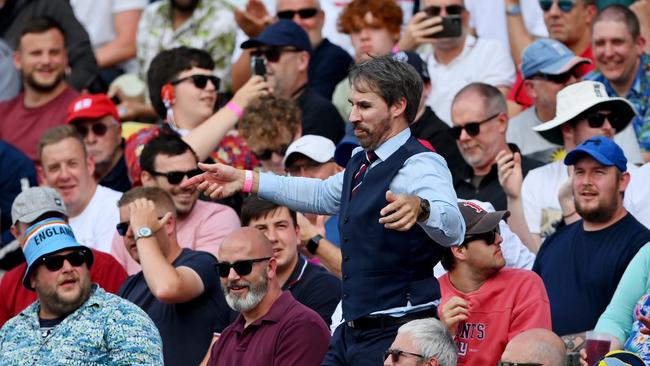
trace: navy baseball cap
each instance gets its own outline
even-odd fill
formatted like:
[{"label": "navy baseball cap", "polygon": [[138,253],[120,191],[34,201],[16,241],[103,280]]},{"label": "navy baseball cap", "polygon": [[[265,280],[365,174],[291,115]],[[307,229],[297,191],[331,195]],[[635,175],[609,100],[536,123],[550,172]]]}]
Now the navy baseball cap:
[{"label": "navy baseball cap", "polygon": [[573,150],[567,154],[564,160],[565,165],[574,165],[580,157],[586,154],[605,166],[616,166],[621,172],[625,172],[627,169],[627,160],[621,148],[612,140],[603,136],[596,136],[586,140]]},{"label": "navy baseball cap", "polygon": [[262,46],[272,46],[276,47],[285,46],[293,46],[300,50],[306,51],[311,53],[311,46],[308,35],[301,27],[291,20],[281,19],[278,21],[265,28],[263,32],[258,37],[249,39],[241,44],[241,49],[256,48]]},{"label": "navy baseball cap", "polygon": [[428,71],[426,63],[422,59],[416,52],[410,51],[399,51],[391,56],[396,60],[402,62],[407,63],[413,67],[421,78],[422,78],[423,82],[427,82],[431,80]]},{"label": "navy baseball cap", "polygon": [[584,63],[592,63],[589,59],[576,56],[570,49],[560,42],[552,39],[538,39],[525,48],[522,54],[521,63],[522,76],[526,79],[540,73],[552,75],[558,75],[567,72],[577,65]]}]

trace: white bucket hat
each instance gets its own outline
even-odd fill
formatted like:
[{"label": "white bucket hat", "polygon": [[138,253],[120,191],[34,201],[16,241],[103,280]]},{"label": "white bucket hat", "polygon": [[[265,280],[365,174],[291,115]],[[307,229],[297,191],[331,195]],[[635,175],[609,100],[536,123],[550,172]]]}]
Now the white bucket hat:
[{"label": "white bucket hat", "polygon": [[609,97],[603,83],[592,81],[582,81],[567,86],[558,92],[556,104],[556,116],[551,120],[536,126],[532,128],[541,134],[546,139],[553,144],[563,145],[563,140],[561,131],[559,127],[563,124],[573,119],[582,113],[596,106],[609,110],[620,117],[616,121],[622,121],[618,123],[610,122],[617,133],[623,130],[631,121],[636,115],[636,111],[632,104],[625,98],[615,97]]}]

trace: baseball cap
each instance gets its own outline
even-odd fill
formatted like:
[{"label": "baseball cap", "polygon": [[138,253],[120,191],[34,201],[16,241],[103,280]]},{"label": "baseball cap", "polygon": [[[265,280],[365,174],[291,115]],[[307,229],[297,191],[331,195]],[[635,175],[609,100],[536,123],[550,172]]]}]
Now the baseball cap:
[{"label": "baseball cap", "polygon": [[564,161],[565,165],[574,165],[580,157],[586,154],[605,166],[616,166],[621,172],[625,172],[627,169],[627,160],[621,148],[612,140],[603,136],[595,136],[584,141],[577,147],[566,155]]},{"label": "baseball cap", "polygon": [[110,115],[117,121],[119,121],[119,117],[117,109],[114,103],[110,100],[106,94],[85,94],[78,97],[72,101],[68,108],[66,120],[67,124],[79,119],[95,119]]},{"label": "baseball cap", "polygon": [[311,53],[311,45],[307,34],[301,27],[291,20],[285,19],[280,19],[280,20],[266,27],[258,37],[249,39],[241,44],[242,49],[254,48],[265,45],[270,46],[293,46],[301,50],[307,51]]},{"label": "baseball cap", "polygon": [[39,222],[29,227],[25,233],[25,246],[23,250],[27,264],[27,268],[23,280],[23,286],[29,290],[33,290],[30,283],[30,277],[31,273],[37,266],[34,264],[40,259],[50,254],[68,249],[77,248],[82,248],[89,249],[89,254],[88,268],[92,265],[93,258],[92,251],[85,246],[77,242],[70,226],[63,220],[59,218],[51,218]]},{"label": "baseball cap", "polygon": [[552,39],[538,39],[525,48],[522,54],[521,69],[523,77],[526,79],[540,73],[555,75],[561,74],[567,72],[577,65],[583,63],[592,63],[589,59],[576,56],[570,49],[560,42]]},{"label": "baseball cap", "polygon": [[304,135],[290,144],[283,159],[283,164],[286,169],[301,154],[319,163],[324,163],[334,158],[334,153],[336,148],[333,142],[329,139],[325,137],[317,135]]},{"label": "baseball cap", "polygon": [[341,140],[336,147],[335,154],[334,153],[335,160],[339,166],[346,167],[348,162],[351,158],[353,150],[361,145],[359,143],[355,136],[350,134],[346,134]]},{"label": "baseball cap", "polygon": [[25,223],[30,223],[34,221],[42,215],[48,212],[57,212],[67,216],[67,211],[62,198],[57,191],[49,187],[31,187],[22,192],[14,199],[11,210],[12,223],[14,224],[18,221]]},{"label": "baseball cap", "polygon": [[476,203],[469,201],[465,201],[461,202],[458,202],[458,206],[465,222],[466,226],[466,231],[465,235],[483,234],[491,231],[498,227],[501,220],[509,217],[510,213],[509,211],[502,211],[488,212]]},{"label": "baseball cap", "polygon": [[413,67],[416,71],[418,75],[422,78],[423,82],[427,82],[431,80],[428,71],[426,63],[422,59],[416,52],[410,51],[400,51],[392,55],[393,59],[402,62],[407,63]]},{"label": "baseball cap", "polygon": [[600,366],[644,366],[646,365],[642,359],[636,354],[628,351],[620,350],[615,350],[606,354],[603,359],[599,360],[595,365]]},{"label": "baseball cap", "polygon": [[618,123],[610,122],[617,133],[623,130],[631,121],[636,115],[636,111],[631,103],[624,98],[616,97],[609,97],[606,91],[604,84],[594,81],[582,81],[567,86],[558,92],[556,104],[556,116],[551,120],[533,127],[533,130],[538,131],[547,140],[552,143],[559,145],[563,145],[563,140],[560,126],[592,108],[597,107],[605,109],[609,109],[613,113],[620,117]]}]

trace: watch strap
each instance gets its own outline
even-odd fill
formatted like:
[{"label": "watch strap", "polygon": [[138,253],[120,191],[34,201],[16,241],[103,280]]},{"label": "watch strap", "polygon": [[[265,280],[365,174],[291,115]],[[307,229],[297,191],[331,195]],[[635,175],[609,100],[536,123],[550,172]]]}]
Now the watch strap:
[{"label": "watch strap", "polygon": [[315,255],[320,241],[324,237],[318,234],[313,237],[307,242],[306,247],[307,251],[313,255]]}]

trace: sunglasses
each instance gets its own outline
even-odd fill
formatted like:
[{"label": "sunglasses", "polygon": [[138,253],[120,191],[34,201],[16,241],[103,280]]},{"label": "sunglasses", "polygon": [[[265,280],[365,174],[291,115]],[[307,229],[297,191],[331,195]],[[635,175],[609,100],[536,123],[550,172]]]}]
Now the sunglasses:
[{"label": "sunglasses", "polygon": [[394,363],[398,363],[400,359],[400,357],[405,356],[412,356],[417,357],[422,359],[426,358],[422,355],[418,354],[404,351],[397,349],[389,349],[384,352],[384,360],[385,360],[389,357],[391,357],[391,361]]},{"label": "sunglasses", "polygon": [[281,156],[284,156],[288,148],[288,145],[284,144],[279,146],[279,148],[275,149],[265,149],[259,152],[253,151],[253,155],[259,160],[264,161],[271,159],[273,153],[275,153]]},{"label": "sunglasses", "polygon": [[106,134],[108,130],[108,126],[103,123],[99,122],[95,123],[94,123],[88,128],[87,126],[83,125],[76,125],[74,126],[79,134],[84,138],[88,135],[90,129],[91,131],[92,129],[92,133],[96,136],[100,137],[105,135]]},{"label": "sunglasses", "polygon": [[282,53],[287,52],[295,52],[293,53],[301,52],[301,50],[294,48],[288,48],[272,47],[274,48],[259,49],[251,53],[251,56],[263,57],[269,62],[274,62],[272,63],[278,62]]},{"label": "sunglasses", "polygon": [[315,8],[305,8],[297,10],[286,10],[277,12],[277,17],[281,19],[288,19],[290,20],[294,18],[295,14],[298,14],[301,19],[308,19],[313,17],[318,14],[319,9]]},{"label": "sunglasses", "polygon": [[231,267],[239,276],[245,276],[251,273],[252,269],[254,263],[263,262],[271,259],[273,257],[265,257],[261,258],[237,261],[233,263],[225,262],[219,262],[215,265],[220,277],[225,278],[229,276],[230,271]]},{"label": "sunglasses", "polygon": [[[589,127],[594,128],[601,128],[604,124],[606,118],[612,126],[619,126],[623,124],[621,118],[612,113],[607,114],[598,112],[591,112],[589,113],[580,115],[573,120],[574,124],[583,119],[587,120]],[[599,142],[599,140],[594,140]]]},{"label": "sunglasses", "polygon": [[[128,221],[124,221],[126,222],[120,222],[117,224],[116,225],[116,229],[119,235],[122,236],[126,236],[126,234],[130,225],[130,222]],[[164,217],[162,216],[157,218],[160,220]]]},{"label": "sunglasses", "polygon": [[461,134],[463,129],[467,132],[468,135],[473,137],[478,135],[480,132],[480,125],[489,121],[495,118],[501,114],[500,112],[480,121],[467,123],[463,126],[456,126],[452,127],[448,130],[452,137],[457,140],[460,139]]},{"label": "sunglasses", "polygon": [[187,80],[191,80],[196,87],[200,89],[205,89],[209,80],[218,91],[220,84],[220,80],[217,76],[211,75],[195,74],[197,75],[192,75],[169,82],[173,85],[176,85],[183,82]]},{"label": "sunglasses", "polygon": [[[571,11],[575,5],[575,2],[570,0],[558,0],[557,4],[559,8],[562,12],[567,13]],[[553,0],[540,0],[539,2],[540,6],[544,12],[548,12],[551,8],[553,4]]]},{"label": "sunglasses", "polygon": [[492,245],[496,243],[496,238],[498,233],[500,236],[500,230],[498,225],[495,229],[488,232],[474,235],[470,235],[466,237],[463,243],[463,244],[467,244],[471,241],[483,239],[486,243],[488,245]]},{"label": "sunglasses", "polygon": [[531,77],[533,79],[544,80],[549,81],[556,84],[565,84],[569,81],[571,77],[575,77],[579,80],[579,76],[576,75],[573,70],[567,72],[555,75],[550,74],[540,73],[536,74]]},{"label": "sunglasses", "polygon": [[84,249],[81,249],[65,255],[52,255],[45,257],[41,259],[42,262],[48,270],[52,272],[60,270],[63,267],[64,261],[68,261],[72,266],[77,267],[81,266],[84,263],[88,263],[90,259],[88,250]]},{"label": "sunglasses", "polygon": [[[449,5],[444,7],[448,15],[460,15],[464,9],[465,8],[461,5]],[[423,9],[424,12],[431,17],[440,15],[443,7],[437,6],[430,6]]]},{"label": "sunglasses", "polygon": [[185,176],[191,178],[198,175],[203,173],[203,170],[196,168],[198,169],[194,169],[187,171],[178,171],[164,172],[150,171],[149,173],[155,176],[162,176],[166,177],[169,184],[174,185],[178,184],[182,182]]}]

